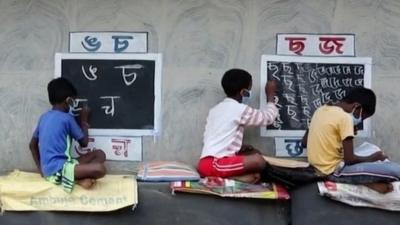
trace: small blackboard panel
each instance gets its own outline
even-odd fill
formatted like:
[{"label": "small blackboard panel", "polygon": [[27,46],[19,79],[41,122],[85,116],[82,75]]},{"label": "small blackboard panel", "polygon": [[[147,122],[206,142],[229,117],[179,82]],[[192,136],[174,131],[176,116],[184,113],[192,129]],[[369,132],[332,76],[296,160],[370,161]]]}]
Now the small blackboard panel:
[{"label": "small blackboard panel", "polygon": [[92,111],[90,121],[91,128],[90,135],[108,135],[130,136],[153,135],[159,131],[160,121],[161,73],[161,54],[91,54],[57,53],[55,71],[56,77],[62,76],[71,81],[76,88],[78,92],[77,104],[75,106],[75,112],[78,112],[84,105],[88,105]]},{"label": "small blackboard panel", "polygon": [[[277,82],[279,88],[275,102],[279,109],[279,116],[274,123],[266,128],[261,128],[261,136],[302,136],[307,128],[314,112],[317,108],[329,102],[335,102],[342,99],[348,92],[351,89],[358,86],[371,87],[371,58],[341,57],[308,57],[286,56],[263,55],[261,65],[261,106],[265,105],[265,100],[264,85],[267,80],[273,80]],[[370,121],[366,120],[363,124],[362,128],[359,132],[359,136],[368,136],[370,128]]]}]

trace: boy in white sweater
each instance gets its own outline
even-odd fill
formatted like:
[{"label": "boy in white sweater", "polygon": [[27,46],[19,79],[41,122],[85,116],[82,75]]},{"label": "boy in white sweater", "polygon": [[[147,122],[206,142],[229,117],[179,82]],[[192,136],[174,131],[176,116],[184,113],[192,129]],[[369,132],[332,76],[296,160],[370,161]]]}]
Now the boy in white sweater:
[{"label": "boy in white sweater", "polygon": [[[250,146],[242,145],[244,128],[248,126],[265,126],[273,123],[278,114],[278,110],[273,102],[276,90],[276,84],[268,82],[265,87],[265,93],[267,97],[267,103],[265,108],[260,110],[252,108],[246,105],[247,101],[251,96],[252,78],[248,72],[241,69],[231,69],[224,74],[221,83],[224,90],[227,96],[224,100],[212,108],[209,112],[204,135],[203,148],[200,160],[198,164],[198,170],[201,176],[212,176],[216,177],[229,178],[252,174],[258,174],[265,168],[266,162],[258,151]],[[255,176],[254,179],[244,179],[244,181],[251,182],[258,180],[259,176]]]}]

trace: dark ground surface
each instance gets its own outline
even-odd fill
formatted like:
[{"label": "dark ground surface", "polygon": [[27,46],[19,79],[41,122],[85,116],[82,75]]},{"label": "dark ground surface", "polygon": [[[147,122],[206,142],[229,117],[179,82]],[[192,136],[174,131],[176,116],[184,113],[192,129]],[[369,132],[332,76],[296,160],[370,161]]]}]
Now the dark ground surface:
[{"label": "dark ground surface", "polygon": [[319,195],[317,184],[309,184],[292,191],[291,195],[292,199],[291,204],[291,215],[292,225],[369,225],[400,225],[400,212],[395,212],[377,209],[361,207],[353,207],[330,199]]},{"label": "dark ground surface", "polygon": [[116,211],[99,213],[75,212],[5,212],[3,216],[0,216],[0,225],[87,225],[91,224],[102,225],[159,225],[163,224],[172,225],[233,225],[238,224],[253,225],[264,224],[283,225],[288,224],[288,212],[290,201],[281,201],[254,199],[240,199],[224,198],[205,195],[178,193],[172,195],[168,184],[164,184],[156,183],[152,184],[144,183],[139,183],[139,203],[133,212],[130,207]]},{"label": "dark ground surface", "polygon": [[292,201],[281,201],[254,199],[236,199],[194,194],[177,193],[172,195],[168,184],[152,183],[139,183],[139,203],[133,212],[131,206],[117,211],[100,213],[74,212],[6,212],[0,218],[0,225],[85,225],[90,224],[103,225],[159,225],[163,224],[172,225],[233,225],[237,224],[244,225],[256,225],[260,224],[271,225],[359,225],[400,225],[400,213],[368,208],[356,208],[319,196],[316,183],[298,188],[291,193]]}]

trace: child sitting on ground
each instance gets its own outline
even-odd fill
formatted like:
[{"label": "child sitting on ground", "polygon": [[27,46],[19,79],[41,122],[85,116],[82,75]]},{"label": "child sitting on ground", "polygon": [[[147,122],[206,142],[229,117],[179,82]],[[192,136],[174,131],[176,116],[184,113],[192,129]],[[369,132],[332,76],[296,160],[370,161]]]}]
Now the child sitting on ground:
[{"label": "child sitting on ground", "polygon": [[[373,115],[375,111],[376,101],[376,97],[373,91],[367,88],[360,87],[351,90],[343,100],[335,104],[324,105],[317,109],[313,114],[309,128],[303,139],[303,146],[307,147],[308,155],[308,162],[324,175],[329,175],[333,174],[338,175],[354,176],[363,175],[374,175],[381,176],[386,180],[389,176],[397,180],[400,176],[400,165],[392,162],[380,162],[386,159],[386,156],[380,151],[365,157],[357,156],[353,150],[353,140],[356,126],[360,124],[365,119]],[[382,193],[390,192],[392,189],[391,183],[372,183],[365,179],[362,183],[373,189]],[[354,182],[355,183],[360,183],[360,181]]]},{"label": "child sitting on ground", "polygon": [[201,158],[198,164],[198,170],[201,176],[213,176],[217,177],[238,179],[247,182],[253,183],[259,180],[259,174],[266,166],[266,162],[257,149],[242,144],[244,128],[248,126],[265,126],[273,123],[278,114],[278,110],[273,102],[276,90],[276,84],[268,82],[265,87],[265,91],[267,98],[267,103],[265,108],[261,110],[252,108],[246,105],[247,101],[251,96],[252,78],[248,72],[240,69],[231,69],[224,74],[221,83],[224,90],[227,96],[224,100],[212,108],[209,112],[205,129]]},{"label": "child sitting on ground", "polygon": [[76,159],[71,158],[71,148],[72,138],[78,141],[81,147],[86,147],[88,144],[88,130],[89,126],[88,122],[89,110],[85,106],[80,113],[80,118],[79,125],[73,116],[68,113],[74,102],[77,96],[77,92],[74,86],[67,80],[63,78],[58,78],[50,81],[47,87],[49,100],[52,106],[51,110],[43,114],[40,118],[29,145],[35,163],[42,175],[49,181],[56,184],[62,184],[65,191],[71,192],[75,182],[87,189],[91,188],[95,184],[95,180],[104,176],[106,172],[104,164],[105,158],[104,152],[100,150],[96,150],[89,153]]}]

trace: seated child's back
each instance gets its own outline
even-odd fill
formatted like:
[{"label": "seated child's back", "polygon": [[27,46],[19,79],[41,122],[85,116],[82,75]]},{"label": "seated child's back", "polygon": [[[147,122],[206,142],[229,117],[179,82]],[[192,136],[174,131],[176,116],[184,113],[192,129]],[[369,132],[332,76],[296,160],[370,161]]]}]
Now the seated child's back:
[{"label": "seated child's back", "polygon": [[40,144],[39,150],[40,156],[41,171],[45,177],[53,175],[62,168],[66,160],[71,157],[69,149],[70,149],[71,139],[80,140],[84,138],[84,134],[72,116],[67,113],[58,110],[52,109],[41,116],[37,127],[33,135],[33,137],[38,139]]},{"label": "seated child's back", "polygon": [[265,92],[267,96],[267,103],[265,108],[261,110],[252,108],[245,104],[251,95],[252,81],[251,75],[246,71],[239,69],[231,69],[224,74],[221,83],[227,97],[209,111],[203,139],[203,148],[198,166],[198,170],[201,176],[234,177],[259,173],[265,168],[266,163],[259,151],[255,149],[251,146],[243,145],[243,134],[245,126],[265,126],[273,123],[278,114],[278,110],[273,102],[276,90],[276,83],[267,83],[265,87]]},{"label": "seated child's back", "polygon": [[48,90],[49,100],[52,105],[52,109],[42,115],[34,132],[30,143],[30,147],[33,158],[40,172],[47,180],[56,184],[62,184],[65,191],[71,192],[75,182],[86,188],[91,188],[94,184],[96,179],[103,177],[105,174],[105,165],[104,167],[105,156],[104,152],[100,150],[96,150],[88,153],[76,159],[72,159],[71,152],[72,139],[77,140],[82,148],[88,146],[88,130],[89,126],[88,122],[89,110],[84,107],[80,113],[79,124],[73,116],[67,112],[70,112],[77,96],[77,92],[74,86],[67,80],[63,78],[57,78],[48,83]]}]

